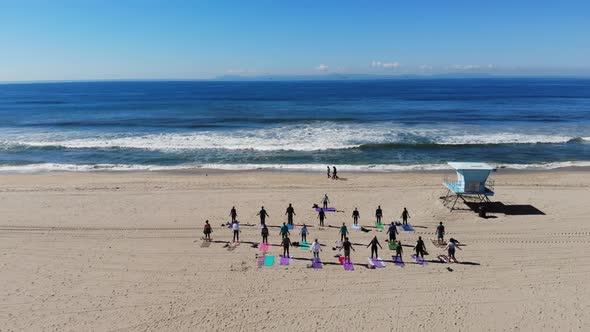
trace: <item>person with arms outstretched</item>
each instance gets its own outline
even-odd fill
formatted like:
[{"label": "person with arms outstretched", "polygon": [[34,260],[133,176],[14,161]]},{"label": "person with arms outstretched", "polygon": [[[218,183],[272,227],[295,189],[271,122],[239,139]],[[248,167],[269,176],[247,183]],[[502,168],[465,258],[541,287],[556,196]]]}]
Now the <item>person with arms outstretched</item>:
[{"label": "person with arms outstretched", "polygon": [[293,225],[293,216],[296,215],[296,214],[293,207],[291,203],[289,203],[289,205],[286,210],[286,214],[288,218],[288,222],[287,220],[288,225]]},{"label": "person with arms outstretched", "polygon": [[265,221],[266,217],[270,217],[269,216],[265,209],[264,210],[264,206],[262,206],[261,209],[257,215],[258,216],[260,216],[260,221],[261,225],[265,225]]},{"label": "person with arms outstretched", "polygon": [[382,249],[382,248],[377,238],[377,236],[374,236],[374,237],[371,241],[367,246],[367,248],[371,247],[371,258],[378,258],[378,247]]},{"label": "person with arms outstretched", "polygon": [[358,225],[358,220],[360,216],[360,214],[357,208],[356,207],[352,214],[353,222],[353,223],[355,226]]}]

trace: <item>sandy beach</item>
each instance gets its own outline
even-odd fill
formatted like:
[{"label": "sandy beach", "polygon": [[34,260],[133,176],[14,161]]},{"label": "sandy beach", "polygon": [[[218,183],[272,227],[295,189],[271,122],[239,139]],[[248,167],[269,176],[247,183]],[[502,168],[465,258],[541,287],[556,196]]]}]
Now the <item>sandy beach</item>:
[{"label": "sandy beach", "polygon": [[[491,213],[491,218],[481,219],[472,211],[448,211],[438,198],[445,193],[441,183],[445,173],[342,174],[347,179],[332,181],[319,174],[271,172],[157,173],[58,173],[0,175],[0,331],[275,331],[360,331],[448,330],[461,331],[584,331],[590,326],[590,286],[586,280],[590,274],[589,171],[503,172],[492,173],[497,194],[492,200],[502,202],[510,213]],[[256,256],[260,251],[249,243],[261,241],[258,226],[242,226],[242,243],[233,251],[224,247],[231,238],[231,230],[220,226],[229,220],[229,209],[235,204],[241,223],[258,224],[256,213],[263,204],[270,215],[268,225],[277,226],[286,221],[285,210],[290,202],[296,210],[295,223],[310,223],[310,236],[325,244],[322,254],[323,269],[308,269],[310,252],[295,248],[290,249],[295,258],[289,266],[258,267]],[[399,237],[405,245],[405,267],[392,264],[385,232],[352,230],[354,271],[344,271],[331,248],[339,237],[337,228],[318,229],[316,215],[311,204],[318,203],[326,192],[339,212],[328,214],[327,225],[352,224],[351,213],[358,206],[362,225],[373,226],[376,205],[382,205],[385,221],[398,220],[404,206],[409,209],[415,232],[401,232]],[[432,244],[436,225],[443,221],[448,235],[464,243],[457,255],[460,264],[442,264],[435,257],[443,251]],[[386,268],[367,269],[367,244],[376,234],[384,248],[379,253],[386,261]],[[410,255],[418,235],[424,237],[429,254],[426,265],[415,264]],[[208,247],[200,247],[204,220],[211,220],[214,242]],[[279,255],[279,229],[272,226],[270,254]]]}]

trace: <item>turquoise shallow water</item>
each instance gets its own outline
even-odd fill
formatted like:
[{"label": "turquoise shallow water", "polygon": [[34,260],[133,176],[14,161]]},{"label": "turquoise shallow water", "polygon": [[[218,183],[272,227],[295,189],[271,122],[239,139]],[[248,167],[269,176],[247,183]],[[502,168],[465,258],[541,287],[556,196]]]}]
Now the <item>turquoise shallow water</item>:
[{"label": "turquoise shallow water", "polygon": [[428,79],[369,81],[252,82],[115,82],[8,84],[0,85],[0,171],[46,170],[93,170],[168,169],[201,167],[236,168],[324,169],[327,164],[340,166],[342,170],[371,170],[436,169],[448,161],[484,161],[516,168],[590,165],[590,80],[586,79]]}]

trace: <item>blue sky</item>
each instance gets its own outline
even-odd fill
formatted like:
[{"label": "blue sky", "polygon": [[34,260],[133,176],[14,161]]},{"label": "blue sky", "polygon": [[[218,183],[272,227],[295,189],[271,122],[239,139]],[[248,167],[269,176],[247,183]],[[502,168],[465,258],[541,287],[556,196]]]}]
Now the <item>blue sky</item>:
[{"label": "blue sky", "polygon": [[488,73],[499,75],[590,75],[590,1],[455,1],[451,0],[373,1],[308,1],[304,0],[244,1],[147,1],[97,1],[91,0],[61,1],[0,0],[0,81],[43,80],[209,78],[221,75],[300,75],[342,73],[397,75],[409,74]]}]

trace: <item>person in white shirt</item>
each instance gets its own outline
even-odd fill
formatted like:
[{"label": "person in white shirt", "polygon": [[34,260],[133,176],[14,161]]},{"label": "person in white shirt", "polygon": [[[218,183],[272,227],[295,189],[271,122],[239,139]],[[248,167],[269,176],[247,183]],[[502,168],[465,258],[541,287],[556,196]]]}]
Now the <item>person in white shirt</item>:
[{"label": "person in white shirt", "polygon": [[240,228],[239,224],[237,221],[232,224],[233,234],[233,242],[239,242],[239,238]]},{"label": "person in white shirt", "polygon": [[312,244],[311,243],[310,250],[313,254],[313,258],[317,260],[319,260],[319,252],[322,251],[320,243],[318,241],[316,238]]},{"label": "person in white shirt", "polygon": [[449,261],[453,261],[456,263],[458,262],[456,258],[455,257],[455,249],[457,248],[460,250],[462,250],[458,245],[459,242],[456,240],[452,238],[450,238],[448,243],[445,249],[447,250],[449,258]]}]

